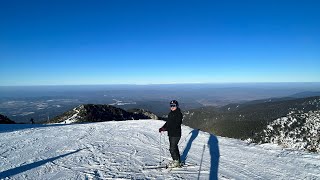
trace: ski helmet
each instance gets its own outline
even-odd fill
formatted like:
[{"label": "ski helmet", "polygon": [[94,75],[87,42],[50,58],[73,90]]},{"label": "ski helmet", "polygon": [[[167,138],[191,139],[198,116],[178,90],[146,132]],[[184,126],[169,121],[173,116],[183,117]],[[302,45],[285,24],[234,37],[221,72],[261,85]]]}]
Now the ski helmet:
[{"label": "ski helmet", "polygon": [[174,100],[172,100],[171,102],[170,100],[170,105],[171,105],[175,104],[178,108],[179,104],[178,101]]}]

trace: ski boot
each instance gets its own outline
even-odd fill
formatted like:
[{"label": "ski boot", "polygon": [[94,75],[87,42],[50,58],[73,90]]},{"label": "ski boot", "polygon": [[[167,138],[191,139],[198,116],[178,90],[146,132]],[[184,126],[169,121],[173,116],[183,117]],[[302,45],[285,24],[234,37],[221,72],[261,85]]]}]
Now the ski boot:
[{"label": "ski boot", "polygon": [[167,166],[167,168],[180,168],[181,166],[180,162],[178,161],[180,160],[174,160],[170,162]]}]

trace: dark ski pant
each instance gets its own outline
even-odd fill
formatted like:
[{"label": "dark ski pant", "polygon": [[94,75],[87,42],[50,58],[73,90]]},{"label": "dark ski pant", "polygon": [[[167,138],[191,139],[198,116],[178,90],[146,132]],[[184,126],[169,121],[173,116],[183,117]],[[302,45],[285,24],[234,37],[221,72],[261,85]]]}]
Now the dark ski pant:
[{"label": "dark ski pant", "polygon": [[170,149],[170,153],[173,160],[179,160],[180,163],[180,155],[178,147],[178,143],[181,137],[173,137],[169,136],[170,147],[169,151]]}]

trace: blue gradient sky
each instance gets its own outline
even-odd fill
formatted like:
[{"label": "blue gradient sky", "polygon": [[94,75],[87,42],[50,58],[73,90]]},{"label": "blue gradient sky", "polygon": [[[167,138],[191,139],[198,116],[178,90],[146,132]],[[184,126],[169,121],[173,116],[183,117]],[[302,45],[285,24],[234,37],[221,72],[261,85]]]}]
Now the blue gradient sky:
[{"label": "blue gradient sky", "polygon": [[282,0],[274,0],[178,1],[153,1],[149,0],[139,1],[110,0],[92,1],[63,1],[59,0],[45,1],[10,0],[0,2],[0,85],[37,85],[114,84],[211,83],[236,82],[320,82],[320,1]]}]

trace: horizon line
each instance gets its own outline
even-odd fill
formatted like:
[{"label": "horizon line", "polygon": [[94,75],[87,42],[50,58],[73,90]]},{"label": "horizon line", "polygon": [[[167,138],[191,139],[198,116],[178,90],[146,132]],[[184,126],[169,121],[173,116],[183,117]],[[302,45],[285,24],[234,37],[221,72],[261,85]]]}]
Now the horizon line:
[{"label": "horizon line", "polygon": [[0,85],[0,87],[26,87],[45,86],[143,86],[162,85],[199,85],[222,84],[283,84],[288,83],[286,84],[303,83],[308,83],[306,84],[315,83],[320,83],[320,81],[316,82],[308,82],[299,81],[295,82],[200,82],[180,83],[133,83],[105,84],[46,84],[32,85],[34,84],[28,85]]}]

